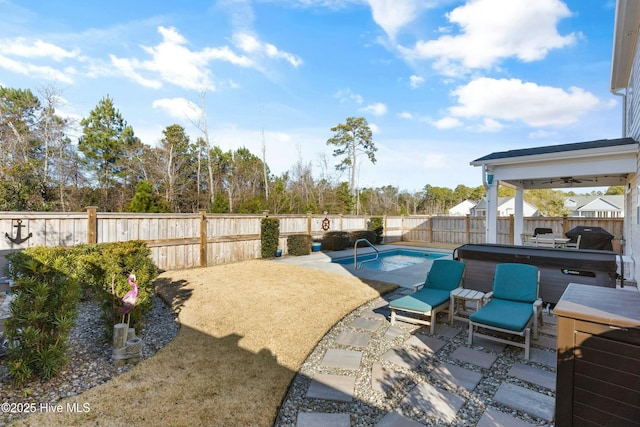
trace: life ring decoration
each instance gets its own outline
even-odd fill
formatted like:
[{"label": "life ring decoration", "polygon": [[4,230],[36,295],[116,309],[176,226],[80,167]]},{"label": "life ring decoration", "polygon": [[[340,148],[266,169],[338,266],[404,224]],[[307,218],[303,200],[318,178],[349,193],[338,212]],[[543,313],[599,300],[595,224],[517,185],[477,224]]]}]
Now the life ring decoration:
[{"label": "life ring decoration", "polygon": [[330,221],[326,216],[322,221],[322,230],[326,231],[329,230],[330,226]]}]

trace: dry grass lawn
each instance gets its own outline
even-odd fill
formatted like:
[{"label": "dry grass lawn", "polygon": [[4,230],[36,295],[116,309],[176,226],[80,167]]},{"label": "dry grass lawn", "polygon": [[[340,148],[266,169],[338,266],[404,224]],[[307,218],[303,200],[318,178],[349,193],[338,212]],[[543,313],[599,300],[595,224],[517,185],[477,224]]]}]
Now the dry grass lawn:
[{"label": "dry grass lawn", "polygon": [[178,312],[181,325],[177,338],[151,358],[109,382],[62,402],[65,407],[67,403],[90,404],[90,412],[84,413],[38,414],[19,421],[18,425],[45,426],[61,425],[130,426],[272,426],[279,406],[296,372],[320,339],[334,324],[355,308],[393,289],[395,285],[378,282],[365,282],[355,277],[327,273],[270,261],[257,260],[213,267],[162,273],[158,281],[157,290]]}]

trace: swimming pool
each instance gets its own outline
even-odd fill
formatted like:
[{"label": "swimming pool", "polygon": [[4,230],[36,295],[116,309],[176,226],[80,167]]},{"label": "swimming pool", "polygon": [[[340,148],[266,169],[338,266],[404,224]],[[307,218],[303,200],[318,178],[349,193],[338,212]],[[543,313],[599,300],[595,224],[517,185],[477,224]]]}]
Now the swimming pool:
[{"label": "swimming pool", "polygon": [[[396,249],[395,250],[381,251],[377,260],[375,253],[370,253],[358,255],[357,260],[358,264],[363,268],[384,271],[390,271],[402,268],[447,256],[447,254],[414,250]],[[331,261],[334,263],[353,266],[354,260],[352,255],[351,257],[338,258]]]}]

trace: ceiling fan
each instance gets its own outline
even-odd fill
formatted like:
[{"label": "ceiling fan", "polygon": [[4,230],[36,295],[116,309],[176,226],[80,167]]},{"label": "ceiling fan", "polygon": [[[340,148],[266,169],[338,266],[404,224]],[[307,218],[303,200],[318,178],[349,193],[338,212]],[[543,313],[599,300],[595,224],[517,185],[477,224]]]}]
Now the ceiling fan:
[{"label": "ceiling fan", "polygon": [[552,179],[548,181],[544,182],[544,184],[548,184],[559,183],[565,184],[582,183],[583,181],[590,182],[594,180],[590,179],[577,179],[570,176],[566,176],[568,177],[560,177],[556,180],[557,179]]},{"label": "ceiling fan", "polygon": [[580,183],[584,181],[585,181],[589,182],[594,180],[589,179],[578,179],[571,177],[560,177],[560,180],[562,180],[562,182],[566,184],[573,183]]}]

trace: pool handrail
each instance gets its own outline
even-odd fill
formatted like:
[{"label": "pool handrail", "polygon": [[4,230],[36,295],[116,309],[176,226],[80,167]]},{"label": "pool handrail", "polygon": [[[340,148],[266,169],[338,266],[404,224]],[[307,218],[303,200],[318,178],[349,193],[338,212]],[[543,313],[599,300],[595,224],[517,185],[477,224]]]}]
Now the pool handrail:
[{"label": "pool handrail", "polygon": [[[377,248],[367,239],[366,238],[362,238],[355,241],[354,246],[354,268],[357,269],[361,268],[362,264],[366,262],[373,261],[377,260],[379,256],[379,252]],[[361,242],[365,242],[372,248],[373,248],[376,253],[376,254],[375,258],[370,259],[362,261],[359,266],[357,263],[357,251],[358,243]]]}]

